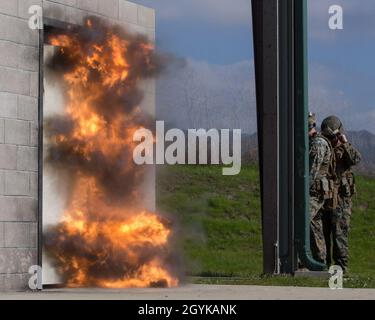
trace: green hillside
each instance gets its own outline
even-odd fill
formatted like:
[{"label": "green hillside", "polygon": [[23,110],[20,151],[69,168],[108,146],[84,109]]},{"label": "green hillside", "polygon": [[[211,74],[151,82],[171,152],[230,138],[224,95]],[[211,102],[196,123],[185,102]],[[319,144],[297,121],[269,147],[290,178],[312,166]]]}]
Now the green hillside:
[{"label": "green hillside", "polygon": [[[262,277],[262,253],[259,176],[256,166],[244,166],[239,176],[223,176],[220,167],[210,166],[171,166],[159,168],[157,176],[157,189],[158,209],[176,218],[180,241],[178,245],[182,252],[187,273],[192,276],[191,281],[209,283],[225,283],[277,285],[327,286],[326,280],[285,277]],[[352,222],[351,243],[351,261],[349,278],[345,280],[345,287],[375,287],[375,201],[374,197],[375,180],[361,177],[358,181],[358,194],[355,204]]]}]

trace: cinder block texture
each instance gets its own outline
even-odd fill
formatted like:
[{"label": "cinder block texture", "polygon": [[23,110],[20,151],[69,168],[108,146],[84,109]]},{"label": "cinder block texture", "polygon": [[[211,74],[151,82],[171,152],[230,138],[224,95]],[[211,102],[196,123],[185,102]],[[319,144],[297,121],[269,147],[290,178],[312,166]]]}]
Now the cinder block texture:
[{"label": "cinder block texture", "polygon": [[4,169],[15,170],[17,167],[17,147],[15,146],[0,144],[0,169]]},{"label": "cinder block texture", "polygon": [[98,13],[105,16],[110,17],[108,18],[118,19],[119,15],[119,0],[108,0],[104,1],[99,1],[98,6]]},{"label": "cinder block texture", "polygon": [[37,123],[33,122],[31,122],[30,125],[30,146],[36,147],[38,144],[38,136],[39,132]]},{"label": "cinder block texture", "polygon": [[30,228],[30,224],[26,223],[4,223],[4,247],[9,248],[27,248],[31,246]]},{"label": "cinder block texture", "polygon": [[16,119],[17,117],[17,106],[18,104],[17,95],[8,93],[6,92],[0,92],[0,118],[9,118]]},{"label": "cinder block texture", "polygon": [[33,121],[37,121],[38,119],[38,99],[33,97],[25,96],[19,96],[18,99],[18,119],[25,120]]},{"label": "cinder block texture", "polygon": [[72,7],[66,7],[66,22],[80,25],[83,24],[84,18],[87,16],[88,12],[83,10]]},{"label": "cinder block texture", "polygon": [[37,200],[30,197],[16,197],[0,196],[0,221],[7,222],[37,222]]},{"label": "cinder block texture", "polygon": [[51,1],[55,2],[69,6],[73,6],[73,7],[77,5],[77,0],[53,0]]},{"label": "cinder block texture", "polygon": [[2,291],[7,291],[14,292],[18,291],[22,292],[30,290],[28,284],[31,275],[27,273],[23,273],[21,274],[6,274],[0,275],[0,287]]},{"label": "cinder block texture", "polygon": [[66,6],[55,2],[45,1],[43,1],[43,16],[52,19],[60,20],[61,21],[65,21],[66,19]]},{"label": "cinder block texture", "polygon": [[[4,195],[5,189],[5,172],[4,170],[0,170],[0,195]],[[1,225],[1,221],[0,223]],[[0,246],[1,248],[1,244]]]},{"label": "cinder block texture", "polygon": [[27,147],[19,146],[17,150],[17,170],[25,171],[29,171],[36,172],[38,169],[38,149],[35,147]]},{"label": "cinder block texture", "polygon": [[97,12],[98,10],[98,4],[100,0],[77,0],[77,7],[83,10],[92,11]]},{"label": "cinder block texture", "polygon": [[20,44],[18,44],[8,41],[0,40],[0,65],[5,67],[18,68],[25,71],[38,71],[38,48]]},{"label": "cinder block texture", "polygon": [[[4,231],[4,223],[2,222],[0,222],[0,248],[4,247],[5,240]],[[1,172],[0,174],[1,176]]]},{"label": "cinder block texture", "polygon": [[31,72],[30,75],[30,96],[34,97],[38,97],[39,93],[39,73],[37,72]]},{"label": "cinder block texture", "polygon": [[16,171],[6,171],[5,174],[5,192],[4,194],[8,196],[28,196],[30,192],[30,175],[28,172]]},{"label": "cinder block texture", "polygon": [[30,73],[25,71],[11,68],[0,67],[0,92],[5,92],[18,94],[25,95],[30,95]]},{"label": "cinder block texture", "polygon": [[136,4],[123,0],[119,0],[119,16],[120,20],[131,23],[136,24],[138,23],[138,7]]},{"label": "cinder block texture", "polygon": [[29,145],[30,141],[30,123],[27,121],[16,120],[10,119],[6,119],[5,122],[5,143],[7,144],[24,145]]},{"label": "cinder block texture", "polygon": [[34,265],[36,265],[37,258],[36,249],[31,249],[9,248],[0,248],[0,274],[28,273],[29,268]]},{"label": "cinder block texture", "polygon": [[18,45],[18,50],[19,54],[18,57],[19,59],[18,68],[24,70],[36,72],[38,71],[39,63],[39,51],[37,48],[23,45]]},{"label": "cinder block texture", "polygon": [[30,243],[31,248],[37,248],[38,236],[38,227],[37,223],[29,223],[30,233]]},{"label": "cinder block texture", "polygon": [[0,13],[2,13],[10,15],[17,15],[18,11],[18,5],[17,0],[1,0],[0,3]]},{"label": "cinder block texture", "polygon": [[30,196],[36,198],[38,197],[38,174],[36,173],[30,173]]},{"label": "cinder block texture", "polygon": [[153,9],[141,6],[139,6],[138,9],[138,24],[145,27],[150,28],[155,28],[155,10],[153,10]]},{"label": "cinder block texture", "polygon": [[30,29],[26,20],[16,17],[8,16],[0,13],[0,39],[16,43],[18,44],[22,44],[37,47],[38,43],[38,37],[39,39],[38,33],[34,30]]},{"label": "cinder block texture", "polygon": [[0,119],[0,143],[4,143],[5,135],[5,126],[4,119]]},{"label": "cinder block texture", "polygon": [[0,64],[1,66],[17,68],[17,67],[19,63],[19,56],[18,58],[19,53],[18,48],[18,44],[3,40],[0,40]]}]

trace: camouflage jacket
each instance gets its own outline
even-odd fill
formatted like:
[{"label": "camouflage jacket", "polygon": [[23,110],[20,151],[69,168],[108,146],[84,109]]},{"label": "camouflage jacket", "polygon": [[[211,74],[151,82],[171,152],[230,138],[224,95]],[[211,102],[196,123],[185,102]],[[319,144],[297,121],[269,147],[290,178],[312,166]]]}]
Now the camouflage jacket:
[{"label": "camouflage jacket", "polygon": [[310,150],[309,154],[310,162],[310,188],[315,184],[320,181],[324,178],[331,179],[332,171],[333,155],[334,157],[332,146],[325,137],[318,135],[310,139]]},{"label": "camouflage jacket", "polygon": [[335,161],[336,185],[338,189],[338,194],[344,197],[349,197],[353,196],[356,192],[355,181],[354,175],[352,171],[352,167],[360,163],[361,159],[361,154],[349,143],[344,143],[334,148],[335,157]]},{"label": "camouflage jacket", "polygon": [[356,150],[350,143],[346,143],[338,146],[334,148],[336,165],[336,175],[339,177],[345,174],[346,173],[351,171],[352,167],[360,163],[361,161],[361,155],[358,150]]}]

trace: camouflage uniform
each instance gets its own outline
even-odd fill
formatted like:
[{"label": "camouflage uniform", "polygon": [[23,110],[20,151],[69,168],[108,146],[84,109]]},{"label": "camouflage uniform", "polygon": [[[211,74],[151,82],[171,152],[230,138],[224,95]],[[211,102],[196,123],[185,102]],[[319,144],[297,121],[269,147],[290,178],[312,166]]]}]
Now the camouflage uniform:
[{"label": "camouflage uniform", "polygon": [[323,211],[326,203],[333,198],[333,194],[334,184],[332,176],[333,172],[333,150],[330,141],[322,135],[317,135],[310,140],[310,203],[309,203],[311,218],[311,248],[314,260],[325,264],[327,254],[324,234],[323,229]]},{"label": "camouflage uniform", "polygon": [[348,241],[348,235],[350,227],[350,222],[352,211],[352,197],[356,192],[354,175],[352,171],[352,167],[358,164],[361,160],[361,155],[350,143],[346,142],[337,146],[334,149],[336,165],[336,181],[335,186],[338,192],[338,203],[335,210],[327,209],[324,218],[324,230],[327,246],[327,263],[331,265],[331,235],[332,237],[333,246],[332,250],[334,263],[342,267],[344,271],[347,271],[348,265],[349,250]]}]

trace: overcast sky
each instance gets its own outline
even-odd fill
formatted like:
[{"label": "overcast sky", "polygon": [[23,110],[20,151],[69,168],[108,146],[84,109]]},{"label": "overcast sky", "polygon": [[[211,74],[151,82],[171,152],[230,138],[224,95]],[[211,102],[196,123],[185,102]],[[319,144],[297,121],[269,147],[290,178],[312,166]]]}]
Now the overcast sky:
[{"label": "overcast sky", "polygon": [[[375,0],[309,0],[309,43],[310,87],[310,108],[319,114],[319,119],[331,114],[341,115],[347,128],[353,130],[366,129],[375,133],[375,62]],[[224,65],[228,73],[234,72],[231,79],[235,79],[238,72],[239,81],[243,81],[243,72],[238,71],[238,63],[248,62],[252,63],[253,56],[250,0],[133,0],[134,2],[155,8],[157,13],[157,47],[193,62],[192,65],[215,69]],[[328,28],[329,7],[336,4],[342,5],[344,10],[344,30],[333,31]],[[205,79],[216,84],[218,79],[210,79]],[[249,74],[249,81],[253,82],[253,74]],[[253,104],[250,108],[255,112]],[[252,73],[254,68],[248,68]]]}]

